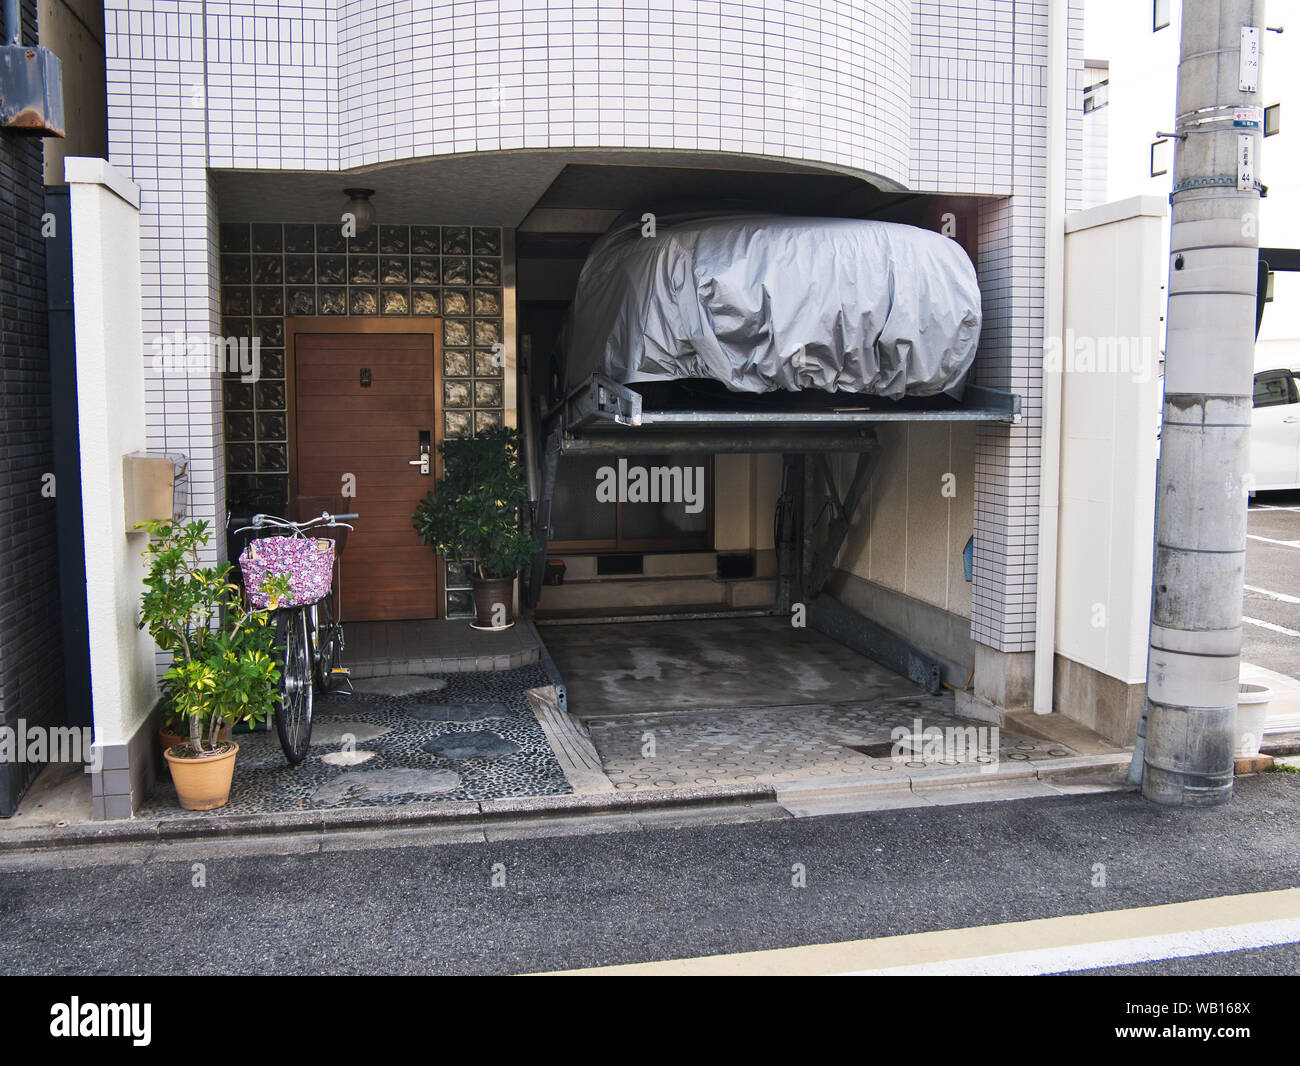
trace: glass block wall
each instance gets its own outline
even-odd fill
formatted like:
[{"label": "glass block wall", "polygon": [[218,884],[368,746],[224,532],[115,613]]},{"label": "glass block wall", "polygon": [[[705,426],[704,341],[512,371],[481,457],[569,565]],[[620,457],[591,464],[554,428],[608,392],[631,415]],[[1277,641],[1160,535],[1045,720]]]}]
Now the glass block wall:
[{"label": "glass block wall", "polygon": [[[260,338],[260,377],[256,382],[243,382],[237,368],[224,373],[223,392],[227,505],[232,514],[288,512],[287,402],[285,346],[285,316],[425,316],[442,318],[443,395],[440,404],[445,437],[462,437],[502,425],[504,416],[504,377],[495,346],[504,343],[502,231],[495,227],[380,225],[354,238],[344,238],[339,224],[222,223],[220,229],[220,281],[223,338]],[[446,569],[444,617],[461,618],[475,614],[469,586],[470,564],[452,563]]]},{"label": "glass block wall", "polygon": [[492,346],[504,343],[502,233],[497,227],[379,225],[353,238],[344,238],[337,224],[221,223],[220,264],[222,336],[260,338],[261,376],[255,383],[240,380],[238,368],[226,371],[223,392],[228,508],[235,513],[286,513],[288,476],[284,317],[289,316],[442,316],[443,400],[444,436],[467,436],[503,424],[504,376]]}]

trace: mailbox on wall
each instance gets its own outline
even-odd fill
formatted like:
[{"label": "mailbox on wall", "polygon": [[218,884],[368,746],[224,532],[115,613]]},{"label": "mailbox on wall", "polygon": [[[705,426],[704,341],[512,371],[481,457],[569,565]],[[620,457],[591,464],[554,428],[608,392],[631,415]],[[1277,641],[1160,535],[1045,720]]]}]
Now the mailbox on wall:
[{"label": "mailbox on wall", "polygon": [[126,532],[134,532],[139,523],[151,520],[182,520],[187,512],[188,457],[181,453],[137,452],[123,456],[123,468]]}]

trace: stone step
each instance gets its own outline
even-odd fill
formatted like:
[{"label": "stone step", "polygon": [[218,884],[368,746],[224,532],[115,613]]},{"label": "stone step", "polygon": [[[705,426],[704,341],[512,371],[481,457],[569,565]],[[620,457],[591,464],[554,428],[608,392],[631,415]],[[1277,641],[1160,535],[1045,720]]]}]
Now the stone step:
[{"label": "stone step", "polygon": [[701,577],[627,578],[616,580],[565,581],[564,585],[544,587],[538,610],[539,617],[554,612],[617,607],[624,609],[655,609],[673,607],[762,607],[772,604],[776,591],[775,579],[757,578],[722,581],[712,577]]}]

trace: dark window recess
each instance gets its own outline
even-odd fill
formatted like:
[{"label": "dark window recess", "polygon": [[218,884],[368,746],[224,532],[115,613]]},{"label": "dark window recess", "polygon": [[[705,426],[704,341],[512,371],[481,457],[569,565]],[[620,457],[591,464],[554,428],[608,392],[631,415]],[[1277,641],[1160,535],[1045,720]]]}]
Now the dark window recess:
[{"label": "dark window recess", "polygon": [[[620,458],[601,455],[567,455],[559,464],[552,513],[551,550],[572,553],[709,550],[712,546],[712,463],[710,455],[673,455],[622,456],[629,481],[624,485],[618,477]],[[632,482],[642,474],[649,500],[640,500]]]},{"label": "dark window recess", "polygon": [[755,572],[755,561],[753,555],[749,553],[737,553],[735,554],[719,554],[716,561],[717,567],[716,575],[719,579],[726,580],[745,579],[753,577]]},{"label": "dark window recess", "polygon": [[639,575],[644,573],[644,556],[639,554],[624,554],[620,555],[602,555],[597,557],[597,576],[616,575]]}]

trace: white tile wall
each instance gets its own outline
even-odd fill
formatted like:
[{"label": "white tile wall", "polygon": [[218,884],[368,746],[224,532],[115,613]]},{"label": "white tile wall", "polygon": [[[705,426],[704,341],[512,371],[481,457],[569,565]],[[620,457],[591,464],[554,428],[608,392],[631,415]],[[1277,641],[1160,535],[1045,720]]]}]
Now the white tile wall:
[{"label": "white tile wall", "polygon": [[[142,186],[145,336],[176,329],[218,332],[215,214],[206,168],[337,170],[445,153],[584,146],[718,150],[815,160],[922,190],[1002,195],[983,210],[979,268],[987,305],[979,379],[1021,391],[1027,416],[1022,427],[981,431],[975,530],[979,560],[971,629],[979,640],[1007,651],[1032,647],[1043,266],[1046,0],[279,0],[106,0],[110,157]],[[216,375],[148,380],[150,445],[189,452],[194,512],[208,517],[223,514],[220,384]],[[1082,5],[1072,0],[1070,10],[1071,90],[1080,93]],[[1070,148],[1081,151],[1082,125],[1070,126]],[[1071,176],[1071,201],[1080,195],[1078,176]]]},{"label": "white tile wall", "polygon": [[[1046,181],[1047,0],[917,0],[912,9],[913,31],[911,185],[922,190],[1002,195],[1009,198],[989,201],[980,213],[978,269],[984,300],[984,328],[974,377],[979,383],[1014,390],[1022,396],[1023,420],[1015,427],[982,426],[977,435],[975,508],[976,568],[972,599],[972,636],[1005,652],[1033,650],[1037,547]],[[1082,2],[1073,0],[1068,7],[1070,126],[1066,133],[1068,151],[1076,161],[1082,154]],[[1067,209],[1077,207],[1082,191],[1078,168],[1067,169]]]}]

